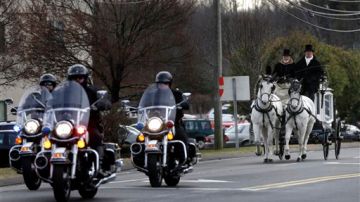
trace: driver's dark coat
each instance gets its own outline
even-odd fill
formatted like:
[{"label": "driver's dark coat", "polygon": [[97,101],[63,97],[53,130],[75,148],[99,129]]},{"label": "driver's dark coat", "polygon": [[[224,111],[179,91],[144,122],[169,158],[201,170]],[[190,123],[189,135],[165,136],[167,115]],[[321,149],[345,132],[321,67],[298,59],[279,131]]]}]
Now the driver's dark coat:
[{"label": "driver's dark coat", "polygon": [[320,63],[314,55],[314,58],[310,61],[309,65],[306,65],[306,61],[304,57],[297,62],[296,67],[297,65],[297,71],[296,69],[295,75],[298,80],[302,80],[303,88],[302,92],[306,92],[311,94],[317,92],[319,87],[320,81],[320,79],[324,76],[324,72],[323,68]]}]

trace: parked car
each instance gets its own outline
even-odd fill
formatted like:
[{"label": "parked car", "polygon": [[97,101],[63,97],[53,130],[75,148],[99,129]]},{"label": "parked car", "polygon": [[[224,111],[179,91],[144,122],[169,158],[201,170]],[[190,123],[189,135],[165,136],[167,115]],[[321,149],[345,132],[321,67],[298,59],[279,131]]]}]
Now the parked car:
[{"label": "parked car", "polygon": [[359,141],[360,139],[360,130],[357,126],[348,124],[346,124],[344,128],[343,129],[342,131],[341,129],[341,135],[343,136],[343,140],[346,141]]},{"label": "parked car", "polygon": [[[210,148],[214,146],[215,138],[214,134],[210,135],[205,138],[205,148]],[[229,139],[224,133],[223,138],[223,143],[226,147],[226,144]]]},{"label": "parked car", "polygon": [[199,149],[203,149],[205,145],[205,138],[209,135],[214,134],[214,132],[212,128],[211,129],[211,124],[210,120],[204,119],[184,119],[183,121],[184,123],[186,132],[189,138],[191,138],[195,139],[198,144]]},{"label": "parked car", "polygon": [[15,122],[0,122],[0,167],[5,167],[9,166],[9,152],[11,148],[11,147],[15,145],[15,140],[17,136],[17,132],[15,131],[14,130]]},{"label": "parked car", "polygon": [[[250,123],[240,123],[242,124],[238,124],[238,131],[239,145],[250,145]],[[236,139],[235,126],[232,126],[225,131],[225,134],[229,139],[226,144],[230,146],[234,146],[236,143]]]},{"label": "parked car", "polygon": [[118,142],[121,148],[121,154],[126,155],[130,155],[130,148],[131,144],[136,142],[137,137],[141,132],[135,128],[135,124],[134,124],[130,126],[120,125],[118,130],[118,134],[119,140]]}]

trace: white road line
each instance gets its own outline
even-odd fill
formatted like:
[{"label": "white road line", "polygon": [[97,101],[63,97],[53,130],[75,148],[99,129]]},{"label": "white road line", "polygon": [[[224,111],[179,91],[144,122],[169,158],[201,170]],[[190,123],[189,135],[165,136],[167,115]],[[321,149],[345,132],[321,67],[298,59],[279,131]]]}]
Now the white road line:
[{"label": "white road line", "polygon": [[134,182],[138,182],[136,181],[140,182],[147,179],[148,178],[139,178],[141,179],[136,179],[126,180],[122,180],[109,182],[110,184],[119,183]]},{"label": "white road line", "polygon": [[274,165],[277,167],[284,167],[294,165],[300,164],[298,163],[287,163],[285,164]]},{"label": "white road line", "polygon": [[341,162],[324,162],[324,164],[331,165],[360,165],[360,161],[359,163],[355,163]]},{"label": "white road line", "polygon": [[[231,181],[216,180],[206,179],[189,180],[184,180],[186,179],[182,180],[181,181],[181,182],[192,183],[230,183]],[[145,183],[146,183],[150,182],[147,180],[142,181]]]}]

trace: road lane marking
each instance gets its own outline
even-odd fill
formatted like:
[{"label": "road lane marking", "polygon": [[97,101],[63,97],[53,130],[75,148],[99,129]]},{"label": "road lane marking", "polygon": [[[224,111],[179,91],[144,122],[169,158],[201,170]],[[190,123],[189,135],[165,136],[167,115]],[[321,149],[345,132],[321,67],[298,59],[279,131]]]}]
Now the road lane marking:
[{"label": "road lane marking", "polygon": [[277,167],[284,167],[294,165],[299,163],[288,163],[284,164],[274,165]]},{"label": "road lane marking", "polygon": [[351,178],[355,178],[360,177],[360,173],[356,173],[354,174],[350,174],[333,176],[329,176],[313,178],[301,180],[292,181],[286,182],[276,183],[264,185],[255,186],[251,187],[241,188],[242,191],[260,191],[272,189],[276,189],[288,187],[295,186],[310,184],[328,181],[333,180],[346,179]]},{"label": "road lane marking", "polygon": [[122,183],[131,182],[135,182],[139,181],[140,182],[147,179],[148,178],[139,178],[141,179],[136,179],[126,180],[122,180],[109,182],[110,184],[117,183]]},{"label": "road lane marking", "polygon": [[356,163],[349,163],[343,162],[345,163],[341,162],[324,162],[324,164],[333,165],[360,165],[360,162]]},{"label": "road lane marking", "polygon": [[[229,183],[232,181],[217,180],[203,179],[191,180],[187,180],[183,179],[185,180],[181,180],[181,182],[194,183]],[[145,180],[142,182],[147,183],[149,182],[149,180]]]}]

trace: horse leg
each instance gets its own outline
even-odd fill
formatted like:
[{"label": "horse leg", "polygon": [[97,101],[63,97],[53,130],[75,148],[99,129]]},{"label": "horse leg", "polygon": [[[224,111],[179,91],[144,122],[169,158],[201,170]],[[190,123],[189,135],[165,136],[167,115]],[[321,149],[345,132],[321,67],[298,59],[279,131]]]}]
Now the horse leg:
[{"label": "horse leg", "polygon": [[302,127],[300,127],[298,131],[298,135],[299,149],[299,155],[297,159],[297,163],[298,162],[300,161],[303,154],[304,143],[306,128]]},{"label": "horse leg", "polygon": [[303,160],[306,159],[307,155],[307,145],[311,131],[312,131],[314,123],[315,122],[313,118],[311,120],[310,118],[308,125],[307,124],[307,129],[305,134],[304,143],[302,158]]},{"label": "horse leg", "polygon": [[268,154],[268,162],[272,162],[273,161],[272,157],[273,159],[273,130],[270,125],[267,130],[268,134],[267,132],[268,135],[267,136]]},{"label": "horse leg", "polygon": [[265,150],[265,157],[264,162],[266,163],[268,162],[269,152],[268,137],[268,130],[265,126],[262,130],[263,139]]},{"label": "horse leg", "polygon": [[293,130],[292,126],[289,125],[291,124],[286,124],[286,125],[285,129],[286,127],[285,140],[285,147],[284,151],[285,155],[285,159],[288,160],[291,158],[289,146],[289,142],[290,140],[291,134]]},{"label": "horse leg", "polygon": [[261,154],[261,149],[260,151],[261,143],[260,139],[261,133],[260,135],[261,131],[260,126],[257,124],[253,124],[254,140],[254,142],[257,147],[257,149],[255,153],[258,156],[262,155]]},{"label": "horse leg", "polygon": [[275,150],[274,154],[277,155],[279,155],[279,144],[280,130],[276,129],[279,128],[278,124],[276,124],[275,127],[276,127],[273,131],[273,136],[275,140]]}]

